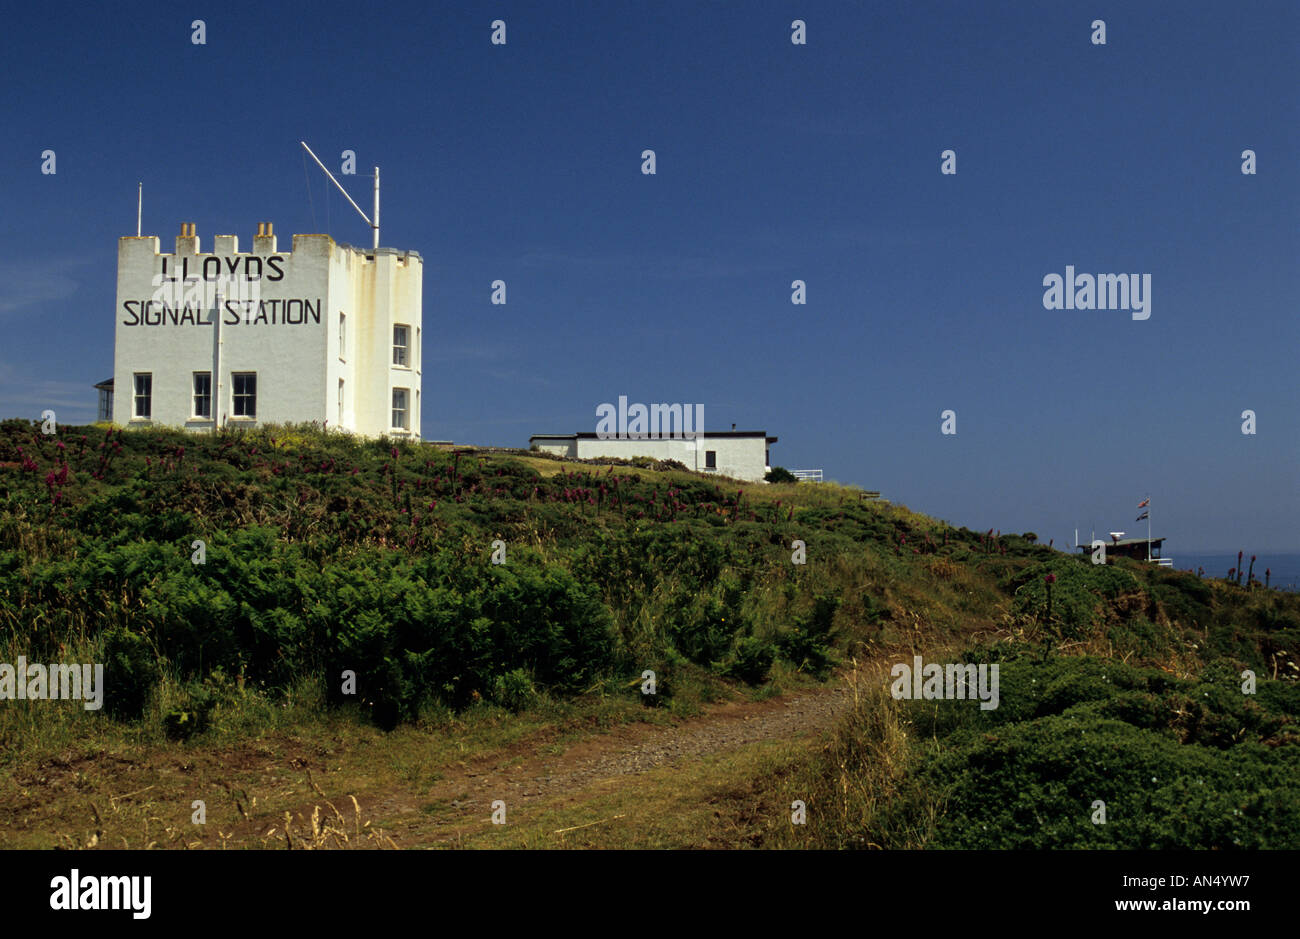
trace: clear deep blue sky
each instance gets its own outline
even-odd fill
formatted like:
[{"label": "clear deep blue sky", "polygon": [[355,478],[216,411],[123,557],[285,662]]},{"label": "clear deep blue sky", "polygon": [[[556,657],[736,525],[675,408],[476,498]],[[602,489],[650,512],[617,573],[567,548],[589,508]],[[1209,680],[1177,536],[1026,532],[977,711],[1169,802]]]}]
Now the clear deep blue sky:
[{"label": "clear deep blue sky", "polygon": [[[1111,529],[1146,533],[1134,507],[1149,492],[1167,551],[1300,549],[1297,347],[1300,4],[1283,2],[547,3],[20,5],[4,13],[0,161],[0,416],[31,416],[53,406],[64,423],[94,418],[94,382],[112,375],[117,237],[134,233],[136,181],[144,181],[144,230],[170,247],[182,221],[195,221],[205,251],[215,233],[236,233],[248,247],[258,221],[271,220],[285,247],[294,232],[328,232],[341,241],[368,245],[370,232],[314,166],[305,173],[300,138],[336,168],[343,149],[356,150],[359,174],[381,166],[383,244],[424,255],[423,435],[469,443],[526,446],[531,433],[595,430],[595,406],[609,400],[703,403],[710,429],[761,429],[778,436],[772,462],[860,485],[955,524],[1036,533],[1057,543]],[[1126,311],[1044,310],[1042,278],[1070,263],[1080,272],[1152,274],[1151,319],[1136,323]],[[940,151],[957,151],[957,176],[940,175]],[[1257,151],[1259,175],[1242,176],[1240,152]],[[57,151],[57,176],[39,174],[42,150]],[[507,46],[489,44],[493,19],[507,21]],[[507,281],[508,305],[490,305],[490,283]],[[790,44],[792,19],[807,21],[807,46]],[[807,306],[791,305],[791,280],[807,281]],[[192,19],[206,20],[207,46],[190,44]],[[644,148],[657,151],[657,176],[639,172]],[[940,435],[942,410],[957,412],[957,435]],[[1090,44],[1091,21],[1106,20],[1107,45]],[[344,180],[368,210],[369,180]],[[1239,432],[1245,408],[1258,414],[1257,436]]]}]

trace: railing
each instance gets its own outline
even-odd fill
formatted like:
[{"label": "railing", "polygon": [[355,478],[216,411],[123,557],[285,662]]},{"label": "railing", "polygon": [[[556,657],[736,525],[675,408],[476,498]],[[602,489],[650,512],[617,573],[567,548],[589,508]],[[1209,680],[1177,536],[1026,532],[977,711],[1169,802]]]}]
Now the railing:
[{"label": "railing", "polygon": [[823,482],[823,469],[814,469],[812,470],[791,470],[792,474],[798,481]]}]

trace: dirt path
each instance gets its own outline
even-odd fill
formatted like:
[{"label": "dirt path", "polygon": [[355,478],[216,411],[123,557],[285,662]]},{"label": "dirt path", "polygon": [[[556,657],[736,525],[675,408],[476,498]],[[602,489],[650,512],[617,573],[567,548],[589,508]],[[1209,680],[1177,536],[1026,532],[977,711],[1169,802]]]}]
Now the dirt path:
[{"label": "dirt path", "polygon": [[[158,751],[80,754],[52,757],[13,776],[0,790],[0,845],[17,841],[30,845],[32,832],[52,833],[62,847],[83,847],[282,846],[285,812],[292,814],[294,839],[310,831],[313,812],[330,813],[330,803],[345,812],[349,832],[363,820],[391,835],[400,848],[445,844],[491,828],[492,801],[503,799],[512,810],[531,805],[530,811],[575,810],[633,784],[637,776],[678,764],[694,775],[707,757],[735,753],[763,741],[788,741],[828,732],[852,704],[852,690],[847,680],[834,680],[824,686],[765,701],[743,701],[707,706],[702,714],[669,725],[635,722],[611,726],[542,730],[512,744],[478,752],[463,761],[448,758],[447,739],[414,734],[402,742],[403,769],[390,768],[394,749],[381,744],[368,753],[330,731],[305,739],[282,733],[224,749],[168,747]],[[206,799],[211,820],[200,829],[191,824],[192,800]],[[354,819],[353,796],[361,809]]]},{"label": "dirt path", "polygon": [[[606,733],[586,736],[557,755],[537,752],[547,748],[534,742],[476,761],[447,768],[443,778],[418,796],[408,788],[362,796],[363,811],[419,840],[447,841],[466,825],[478,827],[487,822],[493,801],[499,798],[514,806],[576,795],[599,784],[728,751],[763,741],[788,740],[829,731],[852,704],[852,692],[846,682],[835,682],[824,689],[769,701],[721,705],[702,716],[668,727],[640,724],[622,725]],[[410,817],[432,802],[446,809],[417,819]]]}]

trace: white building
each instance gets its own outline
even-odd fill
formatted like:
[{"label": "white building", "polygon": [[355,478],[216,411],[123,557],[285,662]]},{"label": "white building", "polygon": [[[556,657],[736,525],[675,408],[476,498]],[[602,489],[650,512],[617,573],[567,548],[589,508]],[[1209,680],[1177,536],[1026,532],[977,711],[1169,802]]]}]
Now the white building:
[{"label": "white building", "polygon": [[750,481],[761,481],[770,469],[770,445],[777,442],[778,437],[766,435],[765,431],[733,431],[705,432],[692,439],[664,436],[635,439],[627,437],[601,436],[594,432],[582,432],[564,435],[535,435],[530,438],[530,447],[562,457],[580,459],[619,458],[626,459],[641,456],[662,460],[675,460],[696,471]]},{"label": "white building", "polygon": [[100,383],[101,401],[110,401],[113,422],[125,426],[167,425],[208,432],[217,426],[316,421],[368,436],[388,434],[419,438],[421,413],[422,259],[418,252],[351,247],[322,234],[294,234],[291,252],[280,252],[270,223],[260,224],[251,252],[240,252],[236,235],[217,236],[210,252],[202,252],[193,224],[184,224],[173,254],[160,253],[158,237],[121,237],[119,245],[113,386]]}]

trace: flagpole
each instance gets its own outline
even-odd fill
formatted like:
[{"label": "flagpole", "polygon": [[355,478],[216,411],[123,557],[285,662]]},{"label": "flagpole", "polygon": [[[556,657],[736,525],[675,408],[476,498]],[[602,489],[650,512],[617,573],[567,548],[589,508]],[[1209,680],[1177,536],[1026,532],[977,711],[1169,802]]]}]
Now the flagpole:
[{"label": "flagpole", "polygon": [[1147,497],[1148,505],[1146,512],[1148,524],[1148,562],[1151,562],[1151,524],[1149,504],[1149,492]]}]

